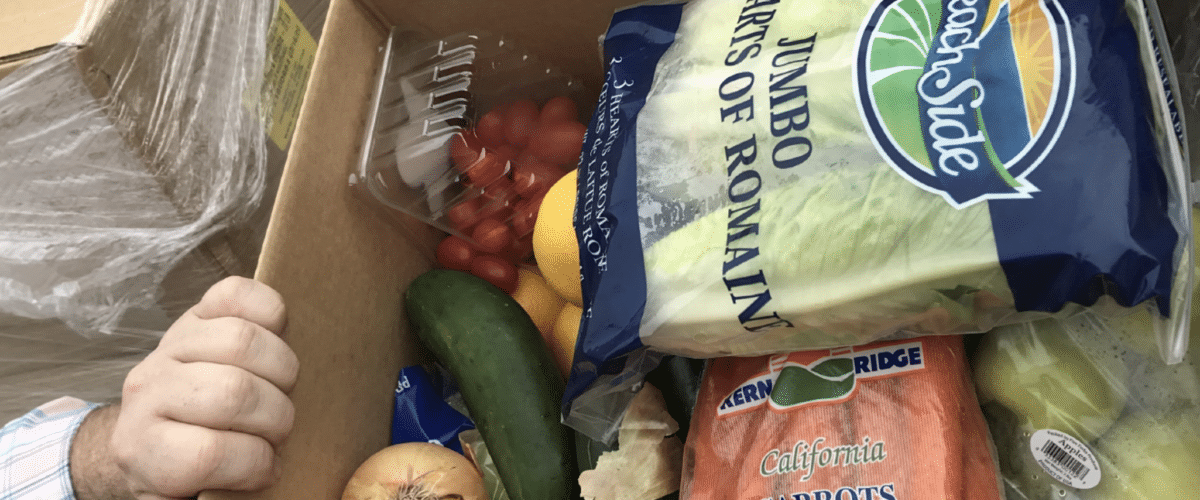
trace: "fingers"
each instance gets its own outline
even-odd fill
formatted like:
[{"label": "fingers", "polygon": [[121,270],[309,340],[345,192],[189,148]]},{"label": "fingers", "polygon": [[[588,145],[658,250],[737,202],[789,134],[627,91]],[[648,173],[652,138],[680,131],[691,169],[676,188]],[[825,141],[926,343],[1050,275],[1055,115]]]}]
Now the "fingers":
[{"label": "fingers", "polygon": [[233,367],[210,363],[190,363],[182,365],[173,374],[177,382],[157,386],[161,403],[156,409],[157,416],[178,422],[212,429],[233,431],[262,437],[275,446],[281,445],[291,431],[294,418],[294,405],[280,389],[263,379]]},{"label": "fingers", "polygon": [[139,495],[157,498],[186,498],[204,490],[254,491],[268,486],[278,478],[275,450],[292,431],[295,409],[287,394],[295,386],[299,364],[296,355],[280,336],[287,324],[282,297],[270,287],[248,278],[228,278],[213,286],[197,304],[174,323],[153,352],[126,376],[121,409],[110,444],[131,484],[140,484]]},{"label": "fingers", "polygon": [[293,350],[280,338],[263,327],[248,320],[232,317],[221,317],[205,320],[194,317],[185,317],[180,320],[160,345],[161,353],[181,363],[213,363],[238,367],[268,381],[287,394],[293,389],[298,374],[299,362]]},{"label": "fingers", "polygon": [[276,334],[281,334],[286,324],[286,313],[283,300],[278,292],[264,284],[255,280],[239,277],[229,277],[212,286],[197,305],[192,308],[189,313],[202,320],[230,317],[240,318],[261,326]]},{"label": "fingers", "polygon": [[[139,492],[170,497],[190,497],[201,491],[214,490],[255,491],[272,485],[279,478],[279,465],[274,451],[269,442],[259,437],[241,433],[204,428],[171,421],[162,421],[138,434],[120,439],[115,434],[112,444],[118,460],[127,470],[136,471],[133,481]],[[155,451],[151,455],[141,452],[147,449]]]}]

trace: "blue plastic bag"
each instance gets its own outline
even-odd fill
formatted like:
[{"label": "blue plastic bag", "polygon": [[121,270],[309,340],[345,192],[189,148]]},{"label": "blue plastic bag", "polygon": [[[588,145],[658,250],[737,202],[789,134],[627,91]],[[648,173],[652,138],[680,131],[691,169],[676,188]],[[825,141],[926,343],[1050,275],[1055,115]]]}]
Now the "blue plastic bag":
[{"label": "blue plastic bag", "polygon": [[837,1],[785,0],[695,1],[641,5],[616,12],[603,43],[608,74],[582,149],[574,223],[580,247],[584,315],[563,410],[565,422],[598,439],[607,439],[643,376],[664,353],[694,357],[749,356],[852,345],[912,336],[975,333],[1001,325],[1092,311],[1116,316],[1139,306],[1152,309],[1162,356],[1172,363],[1185,352],[1191,279],[1191,239],[1186,141],[1165,48],[1144,0],[883,0]]},{"label": "blue plastic bag", "polygon": [[400,370],[395,395],[395,408],[392,425],[391,444],[410,442],[426,442],[439,444],[463,454],[459,436],[461,432],[476,428],[471,419],[453,407],[447,402],[457,391],[451,381],[438,371],[433,376],[421,366],[410,366]]}]

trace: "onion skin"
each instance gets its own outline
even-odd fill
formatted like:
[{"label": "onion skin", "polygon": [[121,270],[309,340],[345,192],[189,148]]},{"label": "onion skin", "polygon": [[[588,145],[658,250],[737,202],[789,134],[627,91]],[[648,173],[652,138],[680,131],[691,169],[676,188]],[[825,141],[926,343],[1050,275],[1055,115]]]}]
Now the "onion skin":
[{"label": "onion skin", "polygon": [[487,500],[482,476],[473,463],[461,454],[437,444],[415,442],[392,445],[374,454],[361,464],[349,481],[343,493],[342,500]]}]

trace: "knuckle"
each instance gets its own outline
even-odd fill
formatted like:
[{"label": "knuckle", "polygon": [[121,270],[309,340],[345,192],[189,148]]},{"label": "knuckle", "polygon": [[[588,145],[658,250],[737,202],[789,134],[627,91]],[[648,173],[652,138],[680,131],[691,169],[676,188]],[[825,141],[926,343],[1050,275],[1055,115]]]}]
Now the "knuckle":
[{"label": "knuckle", "polygon": [[255,490],[267,487],[274,482],[274,478],[273,471],[275,459],[273,449],[265,442],[259,441],[257,453],[257,459],[250,464],[248,470],[244,471],[247,482],[246,486],[249,489]]},{"label": "knuckle", "polygon": [[285,392],[290,392],[298,380],[300,365],[297,355],[288,347],[285,354],[283,370],[284,376],[284,384]]},{"label": "knuckle", "polygon": [[282,323],[286,317],[287,310],[282,295],[272,288],[260,283],[254,282],[254,285],[260,288],[260,299],[255,305],[259,312],[263,313],[264,317],[275,323]]},{"label": "knuckle", "polygon": [[255,285],[253,281],[239,276],[231,276],[223,279],[211,287],[202,300],[214,306],[218,306],[221,311],[228,315],[239,316],[243,314],[245,299],[249,296]]},{"label": "knuckle", "polygon": [[218,334],[223,346],[220,354],[224,360],[231,364],[240,365],[252,360],[256,356],[259,345],[257,328],[250,322],[236,318],[224,318],[217,324]]},{"label": "knuckle", "polygon": [[182,469],[180,478],[190,478],[189,483],[200,484],[209,482],[218,472],[224,460],[225,454],[224,443],[215,432],[206,432],[198,435],[192,444],[191,460]]},{"label": "knuckle", "polygon": [[249,374],[241,370],[230,368],[229,373],[221,377],[221,381],[217,386],[215,393],[217,399],[232,408],[240,408],[247,402],[254,398],[255,386]]},{"label": "knuckle", "polygon": [[289,398],[281,409],[281,413],[275,421],[277,427],[276,431],[280,441],[286,440],[290,435],[294,425],[295,417],[295,409],[294,405]]}]

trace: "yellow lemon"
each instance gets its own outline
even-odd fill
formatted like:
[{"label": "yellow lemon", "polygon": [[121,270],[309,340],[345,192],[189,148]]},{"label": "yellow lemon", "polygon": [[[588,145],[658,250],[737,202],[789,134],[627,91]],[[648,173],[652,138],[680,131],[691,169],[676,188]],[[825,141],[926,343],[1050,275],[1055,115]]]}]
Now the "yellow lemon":
[{"label": "yellow lemon", "polygon": [[572,362],[582,316],[582,308],[570,303],[566,303],[559,313],[553,331],[554,340],[551,344],[551,348],[555,356],[556,361],[565,378],[569,373]]},{"label": "yellow lemon", "polygon": [[521,305],[545,338],[549,341],[554,325],[565,302],[563,298],[548,285],[541,275],[532,270],[522,267],[518,271],[517,285],[511,296]]},{"label": "yellow lemon", "polygon": [[582,306],[579,252],[573,225],[573,216],[575,205],[577,172],[573,170],[562,177],[548,190],[540,206],[532,237],[533,252],[539,269],[546,281],[559,295],[577,306]]}]

